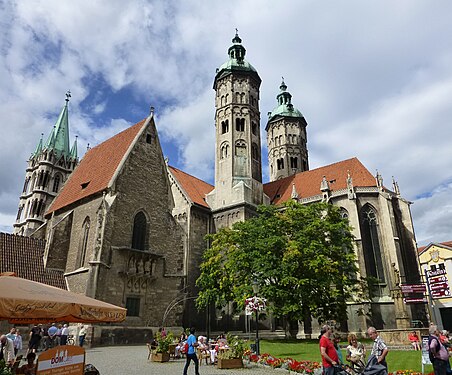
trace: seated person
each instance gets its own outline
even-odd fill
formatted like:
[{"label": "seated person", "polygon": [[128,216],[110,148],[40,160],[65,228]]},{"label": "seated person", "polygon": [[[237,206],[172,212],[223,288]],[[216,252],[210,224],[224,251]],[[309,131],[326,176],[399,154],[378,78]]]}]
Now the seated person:
[{"label": "seated person", "polygon": [[202,352],[206,352],[208,348],[208,346],[205,341],[206,339],[206,337],[200,335],[198,338],[198,350],[199,348]]},{"label": "seated person", "polygon": [[34,362],[36,358],[36,354],[32,352],[29,352],[26,358],[27,359],[27,363],[20,367],[16,370],[16,374],[35,375],[36,373],[36,365]]},{"label": "seated person", "polygon": [[410,342],[415,350],[421,350],[420,344],[420,340],[419,337],[415,331],[412,331],[408,336],[408,338]]},{"label": "seated person", "polygon": [[356,367],[364,369],[365,367],[365,348],[363,344],[357,341],[357,338],[355,334],[348,334],[348,342],[349,344],[346,349],[346,360],[352,363],[352,367]]},{"label": "seated person", "polygon": [[448,334],[449,334],[447,330],[442,330],[440,334],[439,338],[442,344],[447,348],[449,348],[450,345],[449,340]]}]

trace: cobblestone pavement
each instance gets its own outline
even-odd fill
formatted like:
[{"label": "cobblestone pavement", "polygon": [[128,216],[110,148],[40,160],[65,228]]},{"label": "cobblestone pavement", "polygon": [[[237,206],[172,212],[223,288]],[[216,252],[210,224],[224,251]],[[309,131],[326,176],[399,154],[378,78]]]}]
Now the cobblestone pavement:
[{"label": "cobblestone pavement", "polygon": [[[166,363],[159,363],[147,361],[148,351],[146,346],[115,346],[113,347],[101,347],[86,350],[86,363],[91,363],[98,369],[101,375],[122,375],[133,374],[166,375],[182,375],[185,363],[185,359],[172,360]],[[241,369],[233,369],[223,370],[211,365],[206,365],[205,362],[199,368],[200,375],[278,375],[282,372],[260,367],[253,367]],[[188,371],[188,375],[194,375],[194,366],[192,361]]]}]

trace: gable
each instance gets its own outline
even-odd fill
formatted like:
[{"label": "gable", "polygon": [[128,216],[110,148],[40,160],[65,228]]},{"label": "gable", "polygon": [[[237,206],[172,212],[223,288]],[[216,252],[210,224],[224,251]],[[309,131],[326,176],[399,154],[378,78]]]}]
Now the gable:
[{"label": "gable", "polygon": [[83,199],[97,194],[107,189],[111,181],[114,177],[121,165],[122,160],[127,156],[127,152],[141,130],[147,123],[146,118],[138,123],[121,132],[88,151],[67,181],[60,192],[51,205],[45,215],[48,216],[53,212],[59,210]]},{"label": "gable", "polygon": [[195,204],[206,208],[210,208],[209,207],[205,199],[206,195],[215,188],[211,185],[172,166],[168,166],[169,170],[173,176],[177,181],[186,194],[188,199]]},{"label": "gable", "polygon": [[280,204],[291,199],[292,190],[294,185],[300,199],[307,198],[322,194],[320,188],[320,186],[324,175],[330,183],[329,185],[332,192],[347,189],[347,178],[349,172],[353,182],[353,187],[376,187],[375,177],[371,174],[357,158],[349,159],[308,171],[302,172],[296,174],[279,180],[264,184],[264,193],[269,197],[272,204]]}]

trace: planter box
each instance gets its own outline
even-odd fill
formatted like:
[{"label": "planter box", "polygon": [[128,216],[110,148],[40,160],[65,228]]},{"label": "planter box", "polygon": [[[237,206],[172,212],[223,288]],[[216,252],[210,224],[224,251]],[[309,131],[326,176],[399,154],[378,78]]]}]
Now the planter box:
[{"label": "planter box", "polygon": [[218,361],[218,369],[227,369],[242,368],[243,366],[243,361],[241,358],[227,359],[223,359],[219,358]]},{"label": "planter box", "polygon": [[168,362],[170,359],[170,354],[168,353],[153,353],[152,356],[152,361],[155,362]]}]

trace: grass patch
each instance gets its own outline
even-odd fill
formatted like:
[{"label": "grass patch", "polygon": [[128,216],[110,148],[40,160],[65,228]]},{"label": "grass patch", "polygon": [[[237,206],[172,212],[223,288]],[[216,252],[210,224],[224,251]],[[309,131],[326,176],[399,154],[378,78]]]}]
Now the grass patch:
[{"label": "grass patch", "polygon": [[[321,362],[321,359],[318,340],[260,340],[260,349],[261,353],[268,353],[275,357],[282,358],[290,357],[299,360],[307,360]],[[390,350],[387,357],[388,369],[390,373],[399,370],[412,370],[418,372],[422,372],[421,356],[421,352],[412,350],[408,351],[396,350]],[[432,365],[425,365],[425,372],[428,373],[433,371]],[[345,358],[345,349],[342,349],[344,360]],[[348,345],[344,341],[341,345],[342,346]],[[368,355],[370,354],[368,349]]]}]

